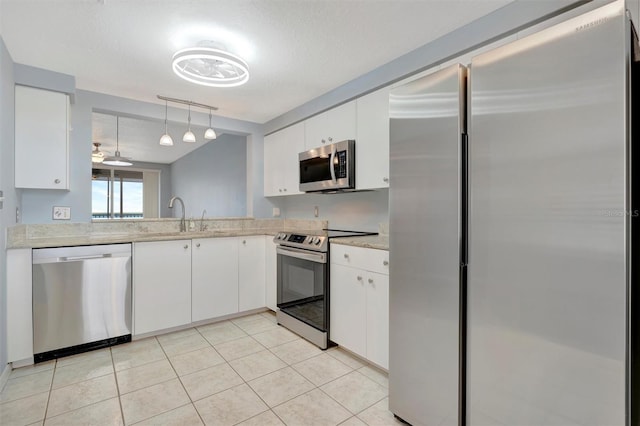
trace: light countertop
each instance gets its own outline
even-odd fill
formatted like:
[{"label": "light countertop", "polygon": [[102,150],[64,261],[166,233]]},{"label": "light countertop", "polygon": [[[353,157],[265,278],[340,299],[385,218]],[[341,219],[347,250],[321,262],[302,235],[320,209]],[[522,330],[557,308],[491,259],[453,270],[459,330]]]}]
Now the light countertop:
[{"label": "light countertop", "polygon": [[374,235],[372,236],[361,236],[345,237],[333,238],[330,240],[331,244],[336,244],[352,246],[366,248],[384,250],[389,250],[389,239],[388,235]]},{"label": "light countertop", "polygon": [[327,222],[318,220],[260,219],[204,219],[207,227],[203,232],[195,230],[184,232],[179,232],[179,220],[139,221],[122,222],[118,221],[68,224],[18,225],[8,229],[7,249],[28,248],[39,248],[139,242],[161,241],[206,238],[213,238],[264,235],[274,235],[279,232],[300,232],[304,230],[322,235],[322,229],[327,227]]}]

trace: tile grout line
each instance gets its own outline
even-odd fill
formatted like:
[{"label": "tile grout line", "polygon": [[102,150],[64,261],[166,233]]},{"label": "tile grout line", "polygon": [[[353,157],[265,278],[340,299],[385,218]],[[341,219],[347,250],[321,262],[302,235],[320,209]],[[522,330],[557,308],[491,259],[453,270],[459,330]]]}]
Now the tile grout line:
[{"label": "tile grout line", "polygon": [[[159,341],[159,344],[168,361],[178,380],[189,400],[191,405],[197,414],[201,422],[205,425],[207,424],[202,417],[200,413],[195,406],[194,402],[186,388],[180,376],[177,372],[174,366],[161,343]],[[200,332],[197,327],[193,327],[197,334],[201,336],[211,347],[217,354],[217,352],[213,346]],[[159,414],[163,414],[173,410],[169,410]],[[220,354],[217,355],[224,359]]]},{"label": "tile grout line", "polygon": [[51,395],[53,388],[53,384],[57,367],[57,358],[54,363],[53,373],[52,374],[51,381],[48,393],[47,401],[46,405],[43,420],[42,418],[43,425],[46,423],[47,415],[49,407],[51,396]]},{"label": "tile grout line", "polygon": [[118,402],[120,408],[120,412],[122,420],[123,425],[126,425],[125,417],[124,415],[124,411],[122,405],[121,395],[115,363],[112,350],[111,347],[109,349],[111,357],[112,364],[116,386]]}]

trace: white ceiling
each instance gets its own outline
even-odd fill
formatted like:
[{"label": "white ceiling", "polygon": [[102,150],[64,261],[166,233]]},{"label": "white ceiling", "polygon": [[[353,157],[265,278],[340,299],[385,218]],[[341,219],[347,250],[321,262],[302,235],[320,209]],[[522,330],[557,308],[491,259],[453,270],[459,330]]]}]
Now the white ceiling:
[{"label": "white ceiling", "polygon": [[[218,106],[217,115],[263,123],[506,4],[508,0],[160,0],[1,0],[0,32],[14,61],[76,76],[77,88],[157,103],[156,94]],[[202,40],[212,40],[223,44],[249,62],[251,78],[246,85],[234,88],[212,88],[194,85],[178,78],[171,70],[171,57],[178,49],[195,45]]]},{"label": "white ceiling", "polygon": [[[262,123],[278,116],[506,4],[511,0],[128,0],[0,0],[0,32],[14,61],[75,76],[77,88],[160,104],[156,94],[218,106],[217,115]],[[230,88],[210,88],[189,83],[175,76],[171,69],[171,57],[176,50],[196,45],[203,40],[215,41],[244,58],[249,64],[251,78],[245,86]],[[202,145],[204,129],[193,128],[198,140],[196,144],[181,143],[185,123],[170,123],[170,133],[174,140],[174,147],[158,147],[158,140],[162,133],[162,123],[121,116],[119,138],[121,154],[135,160],[159,163],[170,163]],[[102,142],[101,150],[111,154],[115,151],[115,116],[93,113],[93,142]]]}]

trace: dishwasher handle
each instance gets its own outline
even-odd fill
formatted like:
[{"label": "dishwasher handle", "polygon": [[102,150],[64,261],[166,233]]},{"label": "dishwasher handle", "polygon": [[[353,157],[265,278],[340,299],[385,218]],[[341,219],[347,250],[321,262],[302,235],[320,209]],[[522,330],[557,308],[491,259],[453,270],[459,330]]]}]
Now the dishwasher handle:
[{"label": "dishwasher handle", "polygon": [[72,256],[60,257],[58,261],[62,262],[78,261],[85,260],[96,259],[107,258],[111,258],[113,254],[109,253],[105,253],[107,254],[90,255],[78,256]]}]

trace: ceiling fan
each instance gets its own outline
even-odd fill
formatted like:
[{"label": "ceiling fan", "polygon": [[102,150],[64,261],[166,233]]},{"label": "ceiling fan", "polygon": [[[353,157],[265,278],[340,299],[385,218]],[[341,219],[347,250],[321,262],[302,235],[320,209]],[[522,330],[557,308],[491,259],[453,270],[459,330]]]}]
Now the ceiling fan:
[{"label": "ceiling fan", "polygon": [[92,163],[102,163],[104,159],[104,153],[99,150],[99,148],[101,145],[101,143],[95,142],[93,142],[93,148],[91,157]]}]

